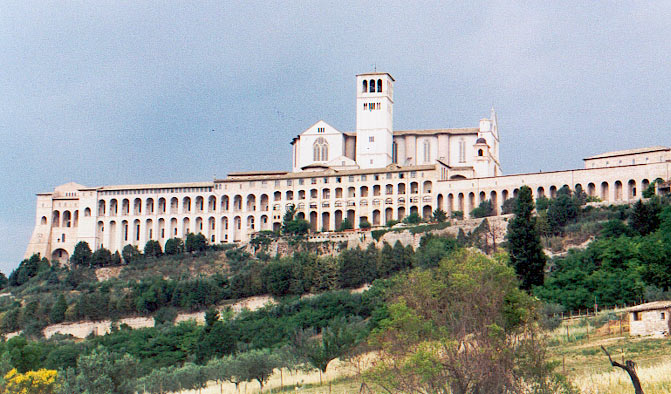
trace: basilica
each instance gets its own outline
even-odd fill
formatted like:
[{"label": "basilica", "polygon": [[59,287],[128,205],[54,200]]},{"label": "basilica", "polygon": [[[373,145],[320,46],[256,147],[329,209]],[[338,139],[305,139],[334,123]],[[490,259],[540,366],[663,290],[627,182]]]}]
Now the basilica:
[{"label": "basilica", "polygon": [[93,250],[104,247],[114,252],[129,244],[142,248],[148,240],[158,240],[163,246],[169,238],[184,237],[189,233],[202,233],[212,243],[240,243],[248,241],[253,234],[265,230],[278,231],[287,208],[295,207],[299,216],[310,222],[312,233],[328,234],[338,229],[345,218],[357,228],[363,223],[378,227],[413,213],[428,218],[435,209],[442,209],[450,215],[459,211],[466,217],[481,201],[490,200],[498,215],[504,200],[515,196],[521,185],[530,186],[535,196],[552,197],[564,184],[573,189],[579,186],[589,194],[605,202],[621,203],[639,199],[642,191],[655,179],[669,180],[671,167],[671,148],[662,146],[603,153],[584,159],[584,168],[551,172],[502,175],[499,157],[499,131],[495,110],[471,127],[416,130],[393,130],[394,79],[390,74],[374,72],[356,75],[356,126],[354,131],[340,131],[321,119],[291,140],[291,171],[253,171],[229,173],[225,178],[204,182],[99,186],[89,187],[74,183],[59,186],[50,192],[37,194],[35,225],[25,256],[37,253],[52,260],[67,261],[78,242],[86,240]]}]

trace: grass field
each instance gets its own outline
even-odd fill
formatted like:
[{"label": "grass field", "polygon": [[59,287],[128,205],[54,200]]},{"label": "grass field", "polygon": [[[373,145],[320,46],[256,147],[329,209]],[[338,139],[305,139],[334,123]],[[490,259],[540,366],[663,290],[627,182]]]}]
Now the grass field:
[{"label": "grass field", "polygon": [[[557,371],[562,372],[585,394],[617,394],[634,393],[628,374],[620,369],[612,367],[600,347],[605,346],[611,354],[614,360],[621,361],[631,359],[637,363],[637,371],[646,394],[671,394],[671,338],[643,338],[629,337],[626,332],[621,333],[617,329],[612,333],[605,335],[597,333],[595,326],[600,327],[606,320],[621,317],[622,311],[611,311],[588,319],[577,319],[564,321],[561,326],[549,334],[548,341],[551,360],[557,364]],[[324,383],[320,385],[319,372],[292,372],[286,371],[274,374],[264,388],[264,393],[347,394],[360,392],[361,383],[357,378],[357,370],[353,365],[335,360],[329,367],[327,372],[322,378]],[[236,393],[234,384],[225,384],[223,388],[217,385],[212,385],[202,391],[203,394]],[[259,385],[255,382],[241,384],[239,392],[246,394],[259,393]],[[371,386],[371,391],[364,390],[365,394],[382,393]]]}]

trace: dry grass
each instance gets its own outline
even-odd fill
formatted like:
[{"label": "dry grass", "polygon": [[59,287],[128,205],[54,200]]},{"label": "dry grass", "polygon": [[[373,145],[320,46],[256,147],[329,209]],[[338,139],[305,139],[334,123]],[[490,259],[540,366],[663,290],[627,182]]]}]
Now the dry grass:
[{"label": "dry grass", "polygon": [[[586,374],[575,378],[574,383],[581,388],[583,394],[629,394],[634,390],[627,372],[614,368],[611,372],[606,372],[590,374]],[[641,381],[644,392],[655,394],[671,394],[671,357],[667,360],[660,363],[648,366],[641,366],[637,368],[637,373]]]}]

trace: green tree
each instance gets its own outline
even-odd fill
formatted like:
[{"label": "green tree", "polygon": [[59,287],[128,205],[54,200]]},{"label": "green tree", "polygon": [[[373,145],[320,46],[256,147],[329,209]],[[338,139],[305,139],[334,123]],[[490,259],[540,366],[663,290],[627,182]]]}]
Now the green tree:
[{"label": "green tree", "polygon": [[576,204],[576,200],[572,198],[571,190],[566,185],[557,192],[557,198],[551,200],[547,212],[548,224],[552,234],[561,234],[565,226],[576,219],[578,215],[578,207]]},{"label": "green tree", "polygon": [[0,290],[4,289],[8,284],[8,280],[4,273],[0,272]]},{"label": "green tree", "polygon": [[76,267],[78,266],[82,267],[90,265],[92,254],[89,244],[85,241],[81,241],[76,244],[72,255],[70,259],[71,264]]},{"label": "green tree", "polygon": [[111,353],[101,346],[99,346],[88,355],[84,355],[80,356],[77,362],[77,367],[78,373],[75,379],[77,392],[92,394],[133,394],[135,391],[135,381],[138,376],[139,371],[137,362],[134,358],[127,354],[120,356]]},{"label": "green tree", "polygon": [[422,222],[422,218],[421,217],[418,213],[414,212],[413,212],[402,220],[403,223],[410,224],[418,224]]},{"label": "green tree", "polygon": [[185,249],[187,253],[201,253],[207,250],[207,240],[202,233],[195,234],[193,233],[189,233],[186,238],[185,245]]},{"label": "green tree", "polygon": [[166,241],[165,248],[165,253],[168,255],[175,255],[180,254],[184,252],[184,244],[181,238],[171,238]]},{"label": "green tree", "polygon": [[112,261],[112,255],[109,249],[104,248],[100,248],[92,253],[91,260],[91,265],[95,267],[104,267],[110,265]]},{"label": "green tree", "polygon": [[271,294],[276,297],[280,297],[289,294],[292,288],[292,284],[294,280],[294,268],[292,262],[288,260],[276,260],[271,262],[264,268],[263,273],[266,283],[266,287]]},{"label": "green tree", "polygon": [[432,216],[432,220],[435,222],[442,223],[446,221],[447,219],[447,213],[441,209],[438,208],[433,211]]},{"label": "green tree", "polygon": [[353,224],[348,220],[350,219],[347,218],[343,219],[338,229],[336,230],[341,232],[346,230],[353,229]]},{"label": "green tree", "polygon": [[426,234],[420,241],[420,245],[416,253],[416,258],[418,265],[425,268],[430,267],[436,267],[440,261],[457,248],[457,243],[455,238],[440,237],[430,234]]},{"label": "green tree", "polygon": [[482,218],[492,216],[496,213],[495,212],[491,200],[483,200],[476,208],[471,211],[471,217],[478,218]]},{"label": "green tree", "polygon": [[371,223],[364,219],[362,219],[359,224],[359,228],[364,229],[369,229],[372,227]]},{"label": "green tree", "polygon": [[523,289],[530,290],[533,286],[542,285],[544,280],[544,270],[546,262],[546,256],[544,255],[539,235],[536,229],[536,218],[531,215],[534,209],[531,189],[526,186],[522,186],[519,191],[517,203],[514,212],[514,216],[508,225],[506,238],[508,242],[508,250],[510,257],[510,263],[519,277]]},{"label": "green tree", "polygon": [[659,227],[660,223],[659,215],[662,210],[659,198],[655,197],[644,203],[640,200],[635,203],[629,217],[629,225],[634,231],[644,236],[653,232]]},{"label": "green tree", "polygon": [[63,322],[65,319],[65,313],[67,310],[68,305],[63,294],[60,294],[56,302],[50,312],[50,319],[51,323],[55,324]]},{"label": "green tree", "polygon": [[295,217],[297,212],[295,206],[292,205],[285,213],[283,217],[282,229],[282,233],[286,235],[302,235],[307,233],[310,227],[309,223],[303,219],[297,218]]},{"label": "green tree", "polygon": [[151,240],[147,241],[144,247],[144,255],[147,257],[160,257],[163,253],[161,246],[159,242],[155,240]]},{"label": "green tree", "polygon": [[513,213],[514,208],[517,204],[516,199],[515,197],[505,199],[502,205],[502,214],[509,214]]},{"label": "green tree", "polygon": [[137,261],[141,258],[141,254],[137,246],[128,244],[128,245],[124,246],[121,254],[126,264],[130,264]]},{"label": "green tree", "polygon": [[240,353],[235,357],[233,362],[237,364],[234,368],[234,372],[239,380],[246,381],[257,380],[260,386],[262,392],[264,385],[272,374],[274,370],[281,365],[280,360],[268,349],[262,349],[260,350],[251,350],[246,352]]}]

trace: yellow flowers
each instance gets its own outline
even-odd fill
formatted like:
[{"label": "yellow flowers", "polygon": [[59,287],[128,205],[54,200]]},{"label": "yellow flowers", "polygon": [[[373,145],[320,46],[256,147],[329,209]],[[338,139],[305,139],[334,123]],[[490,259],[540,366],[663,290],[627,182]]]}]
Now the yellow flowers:
[{"label": "yellow flowers", "polygon": [[41,369],[37,371],[29,371],[24,374],[19,373],[16,369],[11,369],[5,376],[5,392],[9,394],[51,394],[55,392],[58,386],[58,374],[56,370],[51,370]]}]

